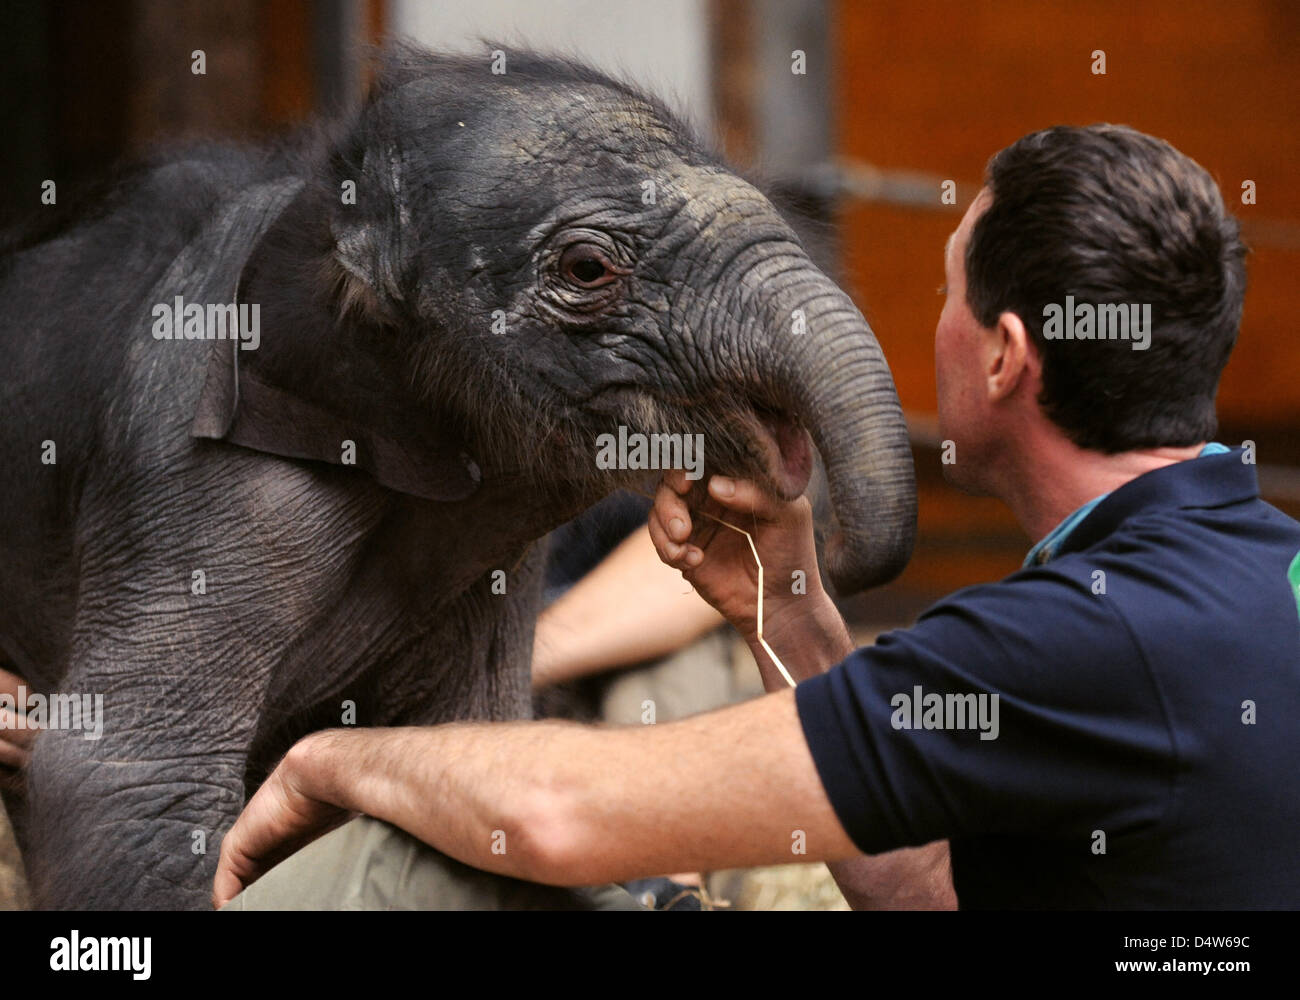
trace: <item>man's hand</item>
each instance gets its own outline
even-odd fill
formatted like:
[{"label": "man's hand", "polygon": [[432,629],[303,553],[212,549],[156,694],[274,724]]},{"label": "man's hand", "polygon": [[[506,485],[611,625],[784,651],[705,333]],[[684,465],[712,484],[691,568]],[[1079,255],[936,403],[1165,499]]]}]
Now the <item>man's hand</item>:
[{"label": "man's hand", "polygon": [[649,531],[662,561],[675,568],[747,639],[753,639],[757,629],[756,615],[758,570],[748,539],[739,532],[710,520],[709,513],[751,534],[765,570],[764,618],[765,636],[804,596],[791,594],[791,574],[798,569],[806,574],[810,594],[821,591],[813,536],[811,504],[804,496],[787,503],[764,494],[753,482],[713,476],[708,482],[709,510],[695,524],[686,500],[691,484],[680,470],[665,473],[649,517]]},{"label": "man's hand", "polygon": [[8,695],[15,703],[15,710],[0,707],[0,788],[22,791],[24,785],[23,774],[28,763],[36,731],[23,715],[23,706],[19,702],[20,689],[25,689],[25,683],[22,678],[0,667],[0,694]]},{"label": "man's hand", "polygon": [[21,714],[5,708],[0,708],[0,787],[18,789],[23,786],[23,773],[29,761],[32,744],[36,735],[36,730],[30,727]]},{"label": "man's hand", "polygon": [[313,752],[314,741],[330,738],[327,732],[307,737],[294,746],[249,802],[235,824],[223,839],[213,891],[213,906],[218,909],[280,861],[351,818],[355,814],[314,796],[303,777],[312,771],[300,763]]},{"label": "man's hand", "polygon": [[[829,596],[822,586],[816,558],[811,504],[804,496],[787,502],[767,496],[752,482],[714,476],[708,483],[709,512],[750,534],[764,568],[763,637],[797,678],[824,671],[852,651],[853,643]],[[762,669],[770,663],[758,641],[758,568],[747,537],[727,526],[693,523],[686,497],[691,485],[680,470],[665,474],[649,517],[649,532],[662,561],[682,571],[683,577],[741,633],[748,643]],[[802,571],[803,588],[793,586],[796,571]],[[765,684],[775,676],[770,669],[763,669]]]}]

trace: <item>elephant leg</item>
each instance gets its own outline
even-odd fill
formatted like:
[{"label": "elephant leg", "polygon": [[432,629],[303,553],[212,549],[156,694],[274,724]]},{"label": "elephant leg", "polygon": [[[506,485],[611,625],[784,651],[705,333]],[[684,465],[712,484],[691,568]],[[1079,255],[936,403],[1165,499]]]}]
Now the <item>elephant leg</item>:
[{"label": "elephant leg", "polygon": [[111,745],[98,747],[74,732],[52,731],[42,735],[32,761],[32,796],[28,820],[29,868],[34,905],[43,909],[199,909],[208,905],[221,833],[232,824],[243,803],[242,763],[216,760],[204,763],[204,779],[195,781],[193,761],[181,757],[170,760]]},{"label": "elephant leg", "polygon": [[29,765],[26,840],[33,904],[42,909],[198,909],[208,907],[221,837],[237,817],[244,800],[243,771],[256,714],[247,700],[261,691],[255,677],[240,684],[228,675],[218,684],[211,668],[187,667],[179,658],[161,667],[138,649],[98,647],[73,666],[60,688],[86,707],[81,728],[49,727],[37,737]]}]

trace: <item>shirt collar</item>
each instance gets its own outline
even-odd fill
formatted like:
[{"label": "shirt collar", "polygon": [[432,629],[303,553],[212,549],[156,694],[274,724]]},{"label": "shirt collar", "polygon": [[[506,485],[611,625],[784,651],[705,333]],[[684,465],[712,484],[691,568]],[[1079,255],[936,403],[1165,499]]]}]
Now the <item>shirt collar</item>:
[{"label": "shirt collar", "polygon": [[1086,503],[1069,515],[1050,532],[1030,549],[1022,565],[1026,568],[1044,564],[1052,559],[1063,542],[1074,530],[1109,494],[1103,494]]},{"label": "shirt collar", "polygon": [[1211,462],[1185,461],[1166,466],[1138,477],[1114,491],[1096,497],[1073,512],[1030,549],[1022,568],[1045,564],[1063,551],[1079,550],[1110,533],[1125,518],[1143,507],[1211,507],[1259,496],[1254,465],[1241,461],[1240,453],[1216,442],[1206,444],[1197,457]]}]

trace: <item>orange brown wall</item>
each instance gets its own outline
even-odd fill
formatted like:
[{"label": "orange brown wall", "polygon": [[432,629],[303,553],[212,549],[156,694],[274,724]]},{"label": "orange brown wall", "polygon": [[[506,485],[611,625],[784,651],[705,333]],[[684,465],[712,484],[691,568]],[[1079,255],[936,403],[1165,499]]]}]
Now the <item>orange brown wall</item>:
[{"label": "orange brown wall", "polygon": [[[935,413],[933,330],[941,308],[943,243],[976,193],[989,155],[1027,132],[1053,124],[1124,123],[1164,138],[1205,166],[1218,181],[1253,250],[1241,336],[1220,388],[1220,416],[1225,440],[1259,439],[1262,460],[1300,465],[1300,337],[1292,324],[1293,294],[1300,268],[1300,132],[1297,122],[1300,4],[1268,0],[1227,3],[920,3],[903,0],[837,0],[832,9],[831,33],[835,65],[833,102],[840,155],[888,168],[926,171],[957,182],[959,206],[951,214],[875,204],[847,204],[841,214],[846,280],[881,340],[908,411]],[[899,583],[902,589],[934,595],[967,583],[996,578],[1016,568],[1027,542],[998,502],[961,497],[937,480],[938,452],[919,450],[922,533],[917,558]],[[1241,204],[1241,182],[1256,182],[1257,205]],[[1092,74],[1093,50],[1105,51],[1106,75]]]}]

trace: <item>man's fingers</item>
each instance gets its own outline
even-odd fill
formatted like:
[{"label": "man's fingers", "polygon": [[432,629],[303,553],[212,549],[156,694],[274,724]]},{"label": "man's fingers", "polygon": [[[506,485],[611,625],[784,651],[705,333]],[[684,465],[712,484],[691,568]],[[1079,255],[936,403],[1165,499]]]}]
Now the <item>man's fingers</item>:
[{"label": "man's fingers", "polygon": [[10,768],[18,771],[26,767],[30,754],[23,748],[0,739],[0,768]]},{"label": "man's fingers", "polygon": [[294,772],[296,766],[289,763],[294,753],[293,749],[256,792],[222,841],[217,872],[213,882],[212,899],[214,906],[220,907],[284,859],[355,815],[334,804],[314,798],[302,789]]},{"label": "man's fingers", "polygon": [[[688,505],[681,495],[665,481],[657,489],[651,515],[658,515],[665,528],[670,528],[670,533],[679,543],[689,536],[691,519]],[[683,521],[684,532],[678,527],[671,525],[673,518]]]},{"label": "man's fingers", "polygon": [[230,850],[223,844],[219,861],[218,871],[214,880],[212,899],[214,909],[219,909],[241,892],[262,874],[260,866],[233,850]]},{"label": "man's fingers", "polygon": [[[754,515],[761,520],[778,520],[785,502],[768,495],[752,481],[712,475],[707,484],[707,495],[729,511]],[[670,538],[680,543],[690,536],[691,524],[688,507],[684,498],[691,490],[692,484],[681,470],[671,470],[665,473],[656,494],[652,516],[658,514]],[[684,530],[680,535],[671,522],[674,517],[683,521]]]},{"label": "man's fingers", "polygon": [[682,561],[687,547],[670,539],[662,522],[653,513],[648,520],[648,527],[651,539],[661,560],[668,565],[678,569],[686,569],[686,564]]},{"label": "man's fingers", "polygon": [[680,548],[691,535],[691,518],[686,502],[666,483],[661,483],[648,518],[652,538],[662,560],[672,561],[680,555]]},{"label": "man's fingers", "polygon": [[211,899],[213,909],[219,910],[242,890],[237,880],[223,871],[219,871],[216,878]]},{"label": "man's fingers", "polygon": [[19,771],[27,766],[30,756],[30,749],[37,732],[18,714],[6,708],[0,708],[0,767]]},{"label": "man's fingers", "polygon": [[[29,749],[35,736],[35,731],[26,727],[18,728],[25,721],[16,713],[6,708],[0,708],[0,784],[12,788],[20,787],[22,783],[20,773],[27,765],[30,757]],[[6,768],[15,773],[4,773]]]},{"label": "man's fingers", "polygon": [[7,708],[0,708],[0,745],[11,744],[26,749],[30,749],[39,727]]},{"label": "man's fingers", "polygon": [[0,694],[7,694],[17,702],[20,687],[25,687],[25,682],[22,677],[0,666]]},{"label": "man's fingers", "polygon": [[664,472],[662,483],[666,485],[677,495],[684,496],[690,491],[692,484],[686,477],[685,469],[671,469]]},{"label": "man's fingers", "polygon": [[0,766],[17,770],[26,767],[30,755],[29,750],[35,734],[30,730],[12,728],[17,723],[17,717],[6,709],[0,709]]},{"label": "man's fingers", "polygon": [[718,476],[712,476],[708,485],[709,496],[722,506],[733,512],[751,514],[761,520],[778,520],[782,502],[769,496],[752,481]]},{"label": "man's fingers", "polygon": [[280,812],[287,810],[286,799],[277,772],[273,773],[255,794],[222,841],[212,895],[214,907],[219,908],[257,879],[278,860],[278,853],[284,850],[276,822]]}]

